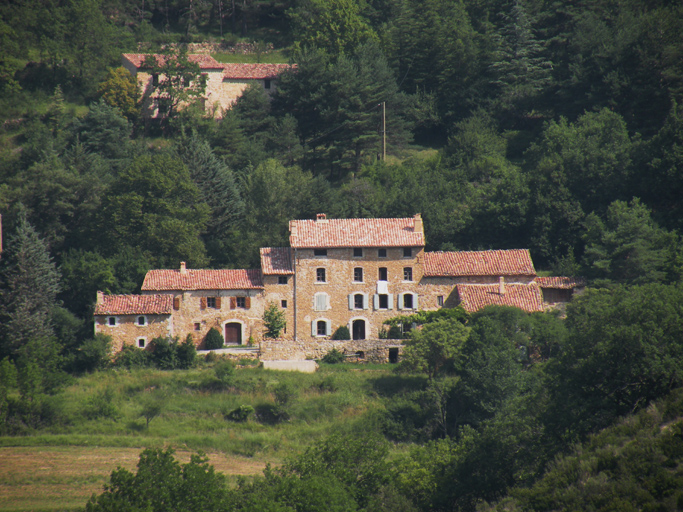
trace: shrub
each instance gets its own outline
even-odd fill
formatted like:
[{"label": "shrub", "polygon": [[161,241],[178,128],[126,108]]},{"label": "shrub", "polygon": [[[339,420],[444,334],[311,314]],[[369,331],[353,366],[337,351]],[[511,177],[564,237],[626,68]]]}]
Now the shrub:
[{"label": "shrub", "polygon": [[119,414],[115,404],[113,402],[114,394],[110,387],[97,393],[89,398],[86,402],[86,406],[84,412],[84,416],[89,419],[108,418],[114,418]]},{"label": "shrub", "polygon": [[130,345],[125,345],[116,357],[114,361],[114,366],[130,369],[145,368],[151,366],[152,362],[149,352]]},{"label": "shrub", "polygon": [[204,343],[205,349],[210,350],[219,349],[224,346],[224,339],[220,332],[216,328],[211,328],[208,332],[205,338]]},{"label": "shrub", "polygon": [[101,333],[97,333],[94,338],[85,340],[77,352],[74,366],[78,372],[90,372],[106,368],[111,363],[110,359],[111,343],[112,337]]},{"label": "shrub", "polygon": [[338,327],[334,333],[332,337],[333,340],[349,340],[351,339],[349,330],[347,326],[341,325],[343,326]]},{"label": "shrub", "polygon": [[274,425],[289,419],[289,415],[280,405],[270,403],[268,404],[261,404],[256,406],[255,411],[257,420],[262,423],[270,425]]},{"label": "shrub", "polygon": [[321,380],[318,384],[314,386],[321,392],[335,392],[338,388],[334,378],[331,376],[327,376]]},{"label": "shrub", "polygon": [[336,364],[341,363],[345,361],[345,357],[343,353],[342,353],[336,349],[332,349],[322,358],[322,362],[329,364]]},{"label": "shrub", "polygon": [[249,405],[240,405],[239,407],[233,410],[226,415],[227,419],[234,422],[243,422],[247,421],[250,415],[255,411],[253,407]]},{"label": "shrub", "polygon": [[270,302],[263,315],[264,325],[266,329],[265,336],[269,338],[279,338],[286,325],[285,316],[284,312],[280,311],[274,302]]},{"label": "shrub", "polygon": [[188,334],[184,342],[177,346],[177,354],[178,368],[183,369],[188,369],[194,367],[196,364],[196,348],[191,334]]},{"label": "shrub", "polygon": [[230,361],[224,361],[217,364],[214,368],[214,372],[216,377],[220,382],[224,386],[228,386],[232,385],[234,374],[234,364]]},{"label": "shrub", "polygon": [[278,405],[285,406],[290,402],[297,396],[297,392],[295,388],[289,383],[283,382],[276,387],[274,391],[275,400]]}]

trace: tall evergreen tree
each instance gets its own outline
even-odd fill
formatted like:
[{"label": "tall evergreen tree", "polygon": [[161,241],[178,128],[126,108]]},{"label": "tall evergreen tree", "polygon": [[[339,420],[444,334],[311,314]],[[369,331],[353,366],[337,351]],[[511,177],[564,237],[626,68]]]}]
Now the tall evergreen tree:
[{"label": "tall evergreen tree", "polygon": [[22,211],[19,216],[17,228],[13,236],[9,237],[7,244],[8,249],[6,258],[2,263],[2,269],[0,273],[0,348],[3,356],[17,356],[21,349],[33,341],[46,340],[54,337],[54,333],[51,316],[60,287],[60,278],[55,265],[51,258],[46,244],[26,219],[26,214]]}]

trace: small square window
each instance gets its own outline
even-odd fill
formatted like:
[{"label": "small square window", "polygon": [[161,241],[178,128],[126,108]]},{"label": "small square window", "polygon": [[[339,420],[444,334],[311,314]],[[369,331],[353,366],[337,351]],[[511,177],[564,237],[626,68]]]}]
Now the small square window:
[{"label": "small square window", "polygon": [[287,307],[287,300],[281,300],[281,307],[284,309],[288,308]]},{"label": "small square window", "polygon": [[403,256],[404,258],[408,258],[412,257],[412,248],[410,247],[404,247],[403,250]]},{"label": "small square window", "polygon": [[137,340],[137,344],[139,348],[145,348],[146,344],[146,339],[142,338],[140,338]]},{"label": "small square window", "polygon": [[216,308],[216,298],[214,297],[207,297],[207,307],[210,308]]},{"label": "small square window", "polygon": [[314,249],[314,256],[327,256],[327,249]]},{"label": "small square window", "polygon": [[116,317],[108,317],[107,322],[108,325],[111,326],[116,326]]},{"label": "small square window", "polygon": [[236,297],[236,307],[239,308],[246,308],[246,298],[244,297]]},{"label": "small square window", "polygon": [[139,316],[137,319],[137,325],[140,326],[145,326],[146,324],[146,317],[144,316]]},{"label": "small square window", "polygon": [[316,281],[322,283],[326,282],[326,269],[324,268],[317,268],[316,271]]},{"label": "small square window", "polygon": [[437,305],[441,307],[442,306],[444,305],[444,296],[437,296]]},{"label": "small square window", "polygon": [[404,281],[411,281],[413,280],[412,267],[405,267],[404,270]]},{"label": "small square window", "polygon": [[198,321],[197,323],[194,323],[194,330],[196,331],[200,331],[201,329],[201,325]]},{"label": "small square window", "polygon": [[353,256],[356,257],[362,257],[363,255],[363,249],[361,248],[354,248],[353,251]]},{"label": "small square window", "polygon": [[379,270],[378,276],[378,280],[383,281],[387,281],[388,279],[388,272],[386,267],[380,267]]},{"label": "small square window", "polygon": [[363,282],[363,268],[357,267],[358,268],[354,268],[354,274],[353,278],[354,282]]},{"label": "small square window", "polygon": [[278,278],[278,284],[280,285],[284,285],[288,284],[288,276],[284,275],[279,275]]},{"label": "small square window", "polygon": [[378,257],[383,258],[387,257],[387,250],[385,249],[378,249]]}]

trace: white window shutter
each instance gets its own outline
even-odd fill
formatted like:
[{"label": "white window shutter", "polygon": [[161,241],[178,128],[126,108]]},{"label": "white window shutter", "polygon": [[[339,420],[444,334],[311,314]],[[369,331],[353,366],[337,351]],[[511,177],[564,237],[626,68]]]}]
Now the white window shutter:
[{"label": "white window shutter", "polygon": [[393,309],[394,305],[393,304],[394,295],[392,294],[388,294],[388,308],[389,310]]},{"label": "white window shutter", "polygon": [[328,294],[324,294],[325,308],[325,310],[327,310],[331,309],[330,301],[329,296]]},{"label": "white window shutter", "polygon": [[398,305],[397,309],[402,310],[404,305],[403,294],[399,294],[398,297]]},{"label": "white window shutter", "polygon": [[418,310],[418,295],[417,293],[413,293],[413,309]]},{"label": "white window shutter", "polygon": [[317,336],[317,321],[313,320],[311,324],[311,334],[313,337]]},{"label": "white window shutter", "polygon": [[379,294],[374,294],[373,297],[373,306],[374,310],[378,310],[379,308]]},{"label": "white window shutter", "polygon": [[331,322],[330,320],[326,320],[326,335],[329,336],[331,335]]},{"label": "white window shutter", "polygon": [[363,293],[363,310],[368,309],[369,305],[369,297],[367,293]]},{"label": "white window shutter", "polygon": [[349,294],[348,297],[348,304],[349,310],[353,310],[354,308],[354,299],[353,294]]}]

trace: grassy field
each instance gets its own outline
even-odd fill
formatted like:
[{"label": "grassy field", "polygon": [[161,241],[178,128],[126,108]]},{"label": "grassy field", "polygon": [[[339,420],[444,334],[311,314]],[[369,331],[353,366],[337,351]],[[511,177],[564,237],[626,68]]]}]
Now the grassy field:
[{"label": "grassy field", "polygon": [[[118,466],[133,469],[143,448],[173,446],[183,461],[198,449],[207,453],[213,465],[234,482],[238,476],[259,474],[267,462],[276,465],[317,440],[365,415],[383,408],[383,398],[405,384],[400,377],[394,376],[390,365],[344,365],[322,365],[316,375],[269,371],[258,368],[239,368],[228,380],[219,381],[212,366],[185,371],[135,370],[111,370],[81,377],[52,400],[55,416],[50,425],[15,436],[0,437],[0,510],[80,510],[93,492],[100,492],[112,470]],[[256,411],[247,421],[237,422],[226,419],[238,406],[252,406]],[[147,424],[141,410],[150,402],[160,403],[160,413]],[[279,422],[265,414],[274,410],[280,413]]]}]

